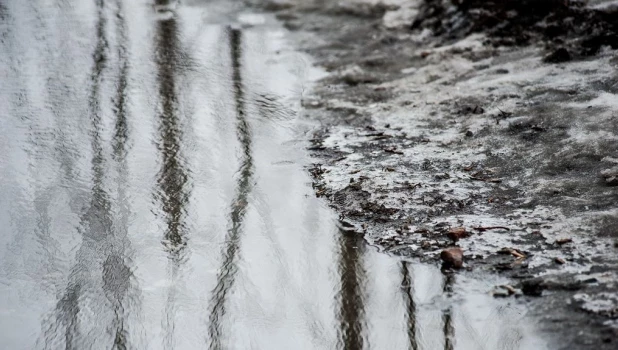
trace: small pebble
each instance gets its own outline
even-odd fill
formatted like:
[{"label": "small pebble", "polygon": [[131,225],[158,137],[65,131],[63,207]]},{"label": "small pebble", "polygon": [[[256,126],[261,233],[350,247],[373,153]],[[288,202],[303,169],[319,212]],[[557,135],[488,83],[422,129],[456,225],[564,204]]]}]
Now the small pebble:
[{"label": "small pebble", "polygon": [[465,228],[463,227],[453,227],[455,228],[450,228],[447,233],[449,238],[453,240],[454,241],[458,241],[459,239],[468,237],[469,235]]},{"label": "small pebble", "polygon": [[443,266],[447,268],[451,268],[460,269],[463,265],[463,249],[455,247],[453,248],[449,248],[445,249],[441,252],[440,256],[443,262]]}]

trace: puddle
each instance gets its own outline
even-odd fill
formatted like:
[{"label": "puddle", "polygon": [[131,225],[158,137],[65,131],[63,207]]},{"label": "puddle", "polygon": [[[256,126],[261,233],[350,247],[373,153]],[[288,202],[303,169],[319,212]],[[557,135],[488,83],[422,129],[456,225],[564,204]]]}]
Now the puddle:
[{"label": "puddle", "polygon": [[378,252],[357,236],[339,232],[333,212],[314,196],[306,169],[310,162],[304,148],[314,126],[303,120],[298,103],[316,74],[306,57],[291,50],[284,31],[268,16],[233,12],[226,3],[195,3],[95,2],[73,6],[65,2],[10,2],[6,6],[0,70],[7,75],[0,96],[0,199],[0,311],[0,348],[135,349],[481,349],[544,349],[522,307],[489,297],[492,282],[480,282],[465,274],[445,277],[436,267],[407,262]]}]

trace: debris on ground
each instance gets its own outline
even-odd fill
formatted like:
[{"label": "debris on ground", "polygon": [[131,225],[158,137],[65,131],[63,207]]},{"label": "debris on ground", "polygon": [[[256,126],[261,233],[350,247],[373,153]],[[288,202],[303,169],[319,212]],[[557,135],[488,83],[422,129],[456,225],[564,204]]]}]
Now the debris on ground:
[{"label": "debris on ground", "polygon": [[[592,296],[615,287],[611,279],[600,279],[593,291],[589,284],[559,281],[574,270],[591,271],[618,268],[615,243],[618,236],[618,169],[618,132],[617,23],[618,6],[611,6],[611,1],[515,0],[492,2],[477,0],[422,0],[406,2],[397,0],[343,0],[329,5],[310,0],[296,2],[295,8],[280,10],[278,14],[296,15],[301,39],[309,31],[304,47],[329,74],[315,85],[306,100],[305,116],[316,119],[322,127],[315,131],[310,151],[322,166],[311,169],[315,191],[347,220],[362,228],[365,239],[386,252],[440,264],[454,242],[467,253],[466,270],[485,270],[511,280],[510,285],[520,285],[524,296],[543,296],[532,299],[538,312],[563,312],[597,349],[608,349],[595,335],[607,328],[602,318],[590,323],[567,302],[580,287]],[[576,335],[562,334],[567,344]],[[547,274],[558,274],[555,279],[548,279]]]},{"label": "debris on ground", "polygon": [[498,298],[502,298],[511,296],[516,295],[520,295],[522,292],[519,290],[510,285],[501,285],[494,287],[494,288],[491,293],[494,297]]},{"label": "debris on ground", "polygon": [[443,262],[443,267],[448,268],[460,269],[463,265],[463,250],[460,248],[448,248],[441,251],[440,257]]},{"label": "debris on ground", "polygon": [[605,181],[605,183],[609,186],[618,186],[618,166],[615,167],[610,169],[606,169],[601,172],[601,176]]},{"label": "debris on ground", "polygon": [[464,227],[453,227],[455,228],[450,228],[447,233],[449,238],[454,241],[456,242],[460,239],[465,238],[469,236],[469,234]]}]

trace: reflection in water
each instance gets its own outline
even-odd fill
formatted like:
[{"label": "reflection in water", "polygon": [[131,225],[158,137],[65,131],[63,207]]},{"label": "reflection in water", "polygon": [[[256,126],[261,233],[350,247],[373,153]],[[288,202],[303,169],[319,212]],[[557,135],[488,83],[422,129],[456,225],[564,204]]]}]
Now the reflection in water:
[{"label": "reflection in water", "polygon": [[[454,350],[454,334],[455,330],[453,324],[452,305],[450,305],[443,311],[444,333],[444,350]],[[453,289],[453,285],[455,281],[455,277],[453,272],[446,272],[444,276],[443,293],[448,295],[452,295]]]},{"label": "reflection in water", "polygon": [[[126,166],[126,141],[128,134],[126,123],[126,98],[127,80],[126,35],[120,7],[118,10],[120,46],[120,56],[123,62],[115,105],[116,124],[115,122],[114,156],[119,174],[118,183],[118,198],[120,221],[114,218],[110,196],[104,186],[106,170],[102,139],[101,85],[109,57],[109,43],[106,37],[107,21],[103,12],[103,1],[97,1],[98,21],[96,27],[96,44],[93,56],[93,68],[91,74],[91,89],[88,101],[89,110],[92,158],[91,162],[92,176],[91,201],[80,221],[81,245],[76,254],[76,262],[70,273],[68,286],[56,306],[56,318],[47,328],[45,334],[45,348],[56,348],[63,342],[66,349],[79,349],[92,346],[102,334],[81,334],[81,329],[98,324],[95,319],[86,320],[81,314],[84,308],[94,313],[93,318],[103,317],[96,310],[105,306],[104,301],[98,299],[97,281],[91,276],[97,266],[101,268],[102,291],[109,302],[114,315],[110,329],[114,349],[127,349],[127,331],[124,325],[124,303],[130,286],[131,270],[126,264],[126,251],[130,245],[127,238],[128,220],[128,205],[125,194],[127,181]],[[64,329],[64,340],[56,339],[60,334],[60,329]],[[89,324],[79,324],[85,321]]]},{"label": "reflection in water", "polygon": [[[469,278],[465,273],[443,277],[436,267],[398,261],[367,246],[361,237],[337,232],[333,213],[310,193],[303,150],[289,140],[298,138],[293,110],[284,91],[293,89],[279,30],[265,25],[226,30],[221,41],[221,18],[209,23],[215,1],[192,7],[185,2],[167,7],[168,1],[150,0],[164,6],[156,9],[126,0],[85,2],[76,7],[65,1],[38,1],[35,5],[1,0],[14,24],[11,41],[23,40],[25,49],[0,41],[0,71],[12,70],[16,84],[0,90],[1,109],[12,117],[1,120],[0,145],[0,219],[7,224],[0,233],[0,254],[10,266],[0,268],[0,348],[96,349],[199,349],[203,348],[310,349],[505,349],[543,348],[520,339],[530,339],[530,331],[513,322],[514,308],[490,297],[481,289],[471,298]],[[38,216],[14,215],[13,202],[17,208],[33,208]],[[209,69],[188,71],[186,56]],[[186,46],[186,36],[197,36],[195,48]],[[153,222],[161,224],[161,233],[151,234]],[[57,57],[75,57],[76,63],[65,63]],[[196,113],[185,112],[195,100]],[[41,262],[54,261],[47,271]],[[57,19],[56,14],[74,11]],[[150,119],[157,123],[152,133]],[[135,89],[136,80],[145,84]]]},{"label": "reflection in water", "polygon": [[60,344],[55,344],[59,326],[64,328],[64,340],[66,349],[77,349],[81,347],[80,320],[78,316],[80,312],[80,301],[84,293],[92,293],[88,271],[96,261],[96,255],[105,241],[110,238],[112,227],[112,221],[110,215],[110,203],[108,195],[103,187],[104,171],[104,165],[103,152],[101,144],[101,111],[99,106],[101,81],[107,58],[108,43],[105,35],[107,22],[103,14],[103,0],[97,2],[98,20],[96,27],[96,44],[93,56],[93,69],[91,73],[91,89],[88,101],[91,124],[91,137],[93,186],[91,190],[91,201],[88,209],[81,218],[80,232],[82,236],[82,243],[76,255],[77,260],[69,276],[69,281],[64,295],[56,305],[56,324],[52,323],[46,332],[46,347],[53,348]]},{"label": "reflection in water", "polygon": [[[63,297],[57,302],[55,313],[55,321],[52,321],[45,331],[45,349],[54,349],[62,346],[63,342],[66,349],[79,349],[77,344],[79,340],[78,327],[78,315],[80,311],[78,300],[81,293],[81,285],[74,282],[67,287]],[[59,335],[62,339],[56,339]]]},{"label": "reflection in water", "polygon": [[251,137],[248,123],[245,116],[244,95],[241,72],[242,66],[241,62],[242,54],[242,34],[240,30],[228,27],[232,68],[232,81],[236,108],[237,124],[237,133],[242,149],[241,162],[237,178],[235,197],[231,205],[230,224],[225,240],[226,246],[223,252],[223,260],[217,276],[217,283],[213,291],[212,302],[212,308],[209,319],[210,349],[222,349],[222,318],[226,312],[225,304],[228,293],[233,284],[238,267],[236,262],[239,246],[240,236],[243,225],[243,221],[248,204],[248,196],[252,188],[251,184],[253,172],[253,159],[251,151]]},{"label": "reflection in water", "polygon": [[178,261],[182,259],[182,253],[186,245],[186,238],[183,217],[185,213],[185,207],[188,197],[186,187],[188,180],[187,172],[184,167],[184,161],[181,153],[182,133],[179,123],[178,102],[176,87],[176,83],[178,43],[178,26],[176,20],[173,16],[172,18],[158,21],[157,35],[158,39],[157,45],[156,60],[158,69],[159,89],[159,96],[161,100],[161,111],[159,115],[160,123],[159,128],[160,138],[158,147],[162,157],[161,169],[159,173],[158,184],[160,188],[158,195],[162,205],[162,209],[166,216],[166,231],[164,237],[164,244],[171,258]]},{"label": "reflection in water", "polygon": [[127,294],[130,285],[131,271],[125,263],[123,257],[116,254],[110,254],[103,264],[103,289],[108,299],[112,304],[114,316],[112,324],[113,330],[113,349],[127,349],[127,331],[125,328],[123,316],[123,303],[124,299]]},{"label": "reflection in water", "polygon": [[350,350],[363,349],[363,316],[364,312],[363,301],[363,292],[362,288],[365,282],[365,272],[362,265],[363,252],[365,247],[361,237],[359,237],[354,233],[348,233],[342,230],[339,239],[339,276],[341,280],[341,287],[338,298],[340,308],[337,316],[340,326],[339,342],[343,349]]},{"label": "reflection in water", "polygon": [[[54,200],[70,183],[72,177],[75,159],[72,157],[75,150],[67,141],[65,132],[69,129],[63,119],[67,117],[58,112],[58,102],[54,93],[59,85],[59,74],[54,74],[50,72],[45,72],[47,77],[45,84],[47,90],[44,98],[46,106],[33,118],[27,117],[23,119],[28,121],[31,132],[29,140],[29,148],[33,149],[37,159],[48,160],[55,159],[63,173],[69,176],[59,176],[51,183],[46,184],[43,182],[36,185],[34,203],[37,226],[35,233],[38,244],[32,253],[42,258],[39,263],[44,270],[41,276],[42,282],[47,288],[52,288],[56,290],[65,286],[65,281],[58,283],[58,277],[62,275],[61,268],[63,260],[62,243],[54,237]],[[41,31],[46,31],[50,27],[45,20],[45,15],[36,3],[28,3],[37,20],[34,26]],[[46,173],[41,170],[45,163],[36,161],[30,164],[31,170],[34,176],[40,176]],[[41,127],[40,123],[48,115],[59,132],[55,133],[49,128]],[[32,98],[32,92],[27,89],[19,87],[26,99]],[[31,107],[26,103],[19,103],[20,114],[25,116],[24,109]],[[49,58],[52,45],[48,45],[41,56]],[[55,136],[55,142],[51,143],[46,136]],[[53,157],[47,153],[55,148]],[[4,34],[0,28],[0,38],[4,38]],[[0,24],[4,28],[11,28],[11,26]],[[26,84],[24,79],[20,79],[20,84]]]},{"label": "reflection in water", "polygon": [[93,56],[93,68],[91,74],[91,89],[88,101],[91,124],[91,142],[92,156],[91,165],[93,174],[91,200],[89,207],[80,220],[80,232],[82,236],[82,243],[76,255],[77,260],[70,273],[68,285],[63,296],[56,306],[56,321],[46,330],[45,343],[46,348],[54,348],[58,346],[56,337],[61,326],[64,330],[64,341],[66,349],[77,349],[81,348],[80,319],[78,315],[80,311],[80,301],[84,293],[92,293],[90,284],[89,270],[96,261],[95,255],[104,241],[109,238],[112,228],[112,221],[110,215],[110,204],[108,195],[103,187],[104,171],[104,165],[103,152],[101,144],[101,112],[99,103],[102,74],[105,68],[107,58],[108,42],[105,36],[107,21],[103,13],[103,0],[98,0],[97,5],[96,44]]},{"label": "reflection in water", "polygon": [[[128,34],[124,15],[122,11],[122,0],[117,1],[117,11],[116,16],[118,20],[117,29],[117,33],[119,40],[118,56],[121,60],[119,78],[114,106],[116,118],[116,122],[114,128],[114,157],[119,166],[119,170],[123,171],[123,179],[126,180],[126,162],[128,133],[127,116],[127,96],[129,60],[128,57]],[[119,185],[126,186],[126,181],[119,181]],[[124,186],[122,195],[124,198],[126,189]]]},{"label": "reflection in water", "polygon": [[[165,346],[168,350],[174,348],[176,308],[176,289],[175,285],[178,278],[180,263],[184,261],[185,250],[187,243],[185,219],[186,209],[189,194],[187,189],[189,178],[181,151],[181,145],[183,141],[183,133],[180,126],[179,113],[179,103],[177,87],[177,76],[179,69],[180,48],[178,34],[178,24],[174,13],[168,18],[159,20],[157,25],[156,62],[158,71],[160,107],[159,120],[159,133],[158,148],[162,158],[161,167],[158,178],[159,189],[156,195],[161,204],[165,218],[166,226],[163,240],[163,244],[172,263],[170,270],[172,285],[168,293],[164,311],[165,325]],[[157,0],[157,5],[166,5],[170,2]]]},{"label": "reflection in water", "polygon": [[418,346],[416,336],[416,307],[414,299],[413,284],[412,278],[408,266],[408,262],[402,260],[401,265],[402,282],[401,286],[403,293],[404,301],[406,309],[407,329],[410,350],[417,350]]},{"label": "reflection in water", "polygon": [[129,62],[128,45],[128,35],[124,15],[122,9],[122,1],[117,1],[117,34],[119,39],[118,56],[121,62],[116,94],[114,104],[114,112],[116,120],[114,124],[113,155],[118,173],[117,186],[117,199],[119,218],[116,226],[114,243],[112,247],[112,251],[104,263],[103,282],[103,288],[109,301],[112,305],[114,314],[113,326],[114,349],[126,349],[128,332],[125,328],[124,315],[124,300],[129,289],[132,272],[125,262],[126,252],[129,248],[128,232],[129,206],[127,195],[128,176],[127,161],[127,147],[128,136],[127,111],[128,73]]}]

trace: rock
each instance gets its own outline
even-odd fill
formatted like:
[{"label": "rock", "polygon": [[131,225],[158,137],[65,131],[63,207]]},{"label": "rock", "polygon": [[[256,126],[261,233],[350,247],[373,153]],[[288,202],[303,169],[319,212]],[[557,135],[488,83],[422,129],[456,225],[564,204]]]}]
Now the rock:
[{"label": "rock", "polygon": [[541,296],[543,291],[546,287],[542,278],[533,278],[522,281],[521,288],[524,295],[533,296]]},{"label": "rock", "polygon": [[601,177],[605,180],[605,183],[609,186],[618,186],[618,166],[612,168],[604,170],[600,173]]},{"label": "rock", "polygon": [[453,227],[455,228],[450,228],[447,233],[449,238],[453,240],[453,241],[457,241],[462,238],[465,238],[469,236],[469,234],[464,227]]},{"label": "rock", "polygon": [[491,293],[493,297],[498,298],[505,298],[510,296],[509,291],[505,289],[501,288],[495,288]]},{"label": "rock", "polygon": [[554,260],[556,263],[562,265],[566,263],[567,262],[563,259],[559,257],[556,257]]},{"label": "rock", "polygon": [[550,54],[546,56],[543,60],[543,62],[548,63],[560,63],[567,62],[571,60],[571,56],[569,52],[564,48],[559,48]]},{"label": "rock", "polygon": [[495,287],[492,292],[493,297],[508,297],[512,295],[517,294],[518,292],[515,288],[509,285],[502,285]]},{"label": "rock", "polygon": [[451,268],[460,269],[463,265],[463,249],[456,247],[452,247],[454,248],[449,248],[445,249],[441,252],[440,257],[443,262],[443,267],[447,268]]}]

